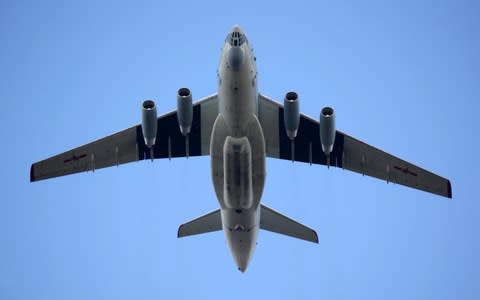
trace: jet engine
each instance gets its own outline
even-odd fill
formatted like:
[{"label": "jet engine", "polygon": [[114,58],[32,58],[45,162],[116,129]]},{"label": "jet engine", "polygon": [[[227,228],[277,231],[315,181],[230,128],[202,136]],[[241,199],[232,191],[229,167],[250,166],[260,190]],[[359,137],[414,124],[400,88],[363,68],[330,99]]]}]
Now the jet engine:
[{"label": "jet engine", "polygon": [[187,88],[180,88],[177,93],[177,118],[181,133],[185,136],[189,134],[190,132],[192,122],[193,114],[192,96],[190,90]]},{"label": "jet engine", "polygon": [[336,128],[335,127],[335,114],[333,108],[329,107],[325,107],[321,109],[320,116],[320,138],[322,149],[326,156],[329,157],[330,153],[332,152],[335,139]]},{"label": "jet engine", "polygon": [[145,143],[147,147],[152,148],[155,144],[157,132],[157,114],[155,102],[152,100],[145,100],[142,104],[142,131],[144,138]]},{"label": "jet engine", "polygon": [[292,140],[296,137],[300,119],[299,108],[299,98],[296,92],[289,92],[285,95],[284,102],[284,121],[286,133],[288,137]]}]

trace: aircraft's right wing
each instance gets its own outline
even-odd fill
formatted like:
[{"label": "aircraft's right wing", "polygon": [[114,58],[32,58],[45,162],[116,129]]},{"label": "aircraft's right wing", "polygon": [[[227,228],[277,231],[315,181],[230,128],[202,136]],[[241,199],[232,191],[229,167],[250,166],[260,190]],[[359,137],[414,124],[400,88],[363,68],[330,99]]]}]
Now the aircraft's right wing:
[{"label": "aircraft's right wing", "polygon": [[[356,139],[340,131],[336,131],[335,143],[330,158],[330,165],[373,177],[446,197],[452,198],[452,191],[450,181],[444,178]],[[294,141],[294,152],[292,152],[291,142],[285,132],[285,126],[283,120],[283,105],[259,93],[259,119],[261,123],[266,141],[266,148],[267,156],[280,159],[291,160],[313,164],[327,165],[326,157],[322,150],[319,132],[319,122],[301,113],[297,136]]]},{"label": "aircraft's right wing", "polygon": [[[30,171],[30,181],[35,181],[108,167],[145,159],[152,159],[150,149],[145,145],[141,125],[139,124],[111,135],[32,164]],[[208,155],[209,151],[210,137],[213,124],[218,113],[218,96],[214,95],[204,98],[193,104],[193,117],[191,131],[187,142],[179,129],[176,110],[158,117],[156,143],[153,150],[153,159]]]}]

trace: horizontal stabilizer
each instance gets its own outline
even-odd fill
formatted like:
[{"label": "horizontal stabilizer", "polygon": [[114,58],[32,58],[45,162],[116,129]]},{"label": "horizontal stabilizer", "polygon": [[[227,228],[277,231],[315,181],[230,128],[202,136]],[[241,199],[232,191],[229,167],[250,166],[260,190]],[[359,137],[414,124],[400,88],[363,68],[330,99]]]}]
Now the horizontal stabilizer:
[{"label": "horizontal stabilizer", "polygon": [[312,242],[317,243],[319,242],[317,234],[314,230],[307,227],[277,212],[269,208],[264,205],[261,205],[260,220],[260,227],[261,229],[281,234],[300,239]]},{"label": "horizontal stabilizer", "polygon": [[178,233],[177,237],[181,237],[193,235],[205,233],[222,230],[222,223],[221,218],[220,209],[211,212],[179,226]]}]

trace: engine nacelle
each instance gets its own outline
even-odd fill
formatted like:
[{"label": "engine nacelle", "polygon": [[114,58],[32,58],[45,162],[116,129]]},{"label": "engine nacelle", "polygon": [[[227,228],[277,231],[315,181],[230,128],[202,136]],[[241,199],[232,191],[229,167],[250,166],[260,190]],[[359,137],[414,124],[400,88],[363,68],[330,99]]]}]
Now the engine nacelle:
[{"label": "engine nacelle", "polygon": [[336,128],[335,125],[335,114],[333,108],[329,107],[325,107],[321,109],[320,116],[320,137],[322,149],[324,153],[328,156],[332,152],[335,139]]},{"label": "engine nacelle", "polygon": [[296,137],[300,119],[299,106],[299,98],[296,92],[289,92],[285,95],[284,102],[284,121],[286,133],[288,137],[292,140]]},{"label": "engine nacelle", "polygon": [[181,133],[185,136],[190,133],[193,115],[192,94],[188,88],[180,88],[177,93],[177,118]]},{"label": "engine nacelle", "polygon": [[145,100],[142,104],[142,131],[144,138],[145,143],[147,147],[152,148],[155,144],[157,132],[157,114],[155,102],[152,100]]}]

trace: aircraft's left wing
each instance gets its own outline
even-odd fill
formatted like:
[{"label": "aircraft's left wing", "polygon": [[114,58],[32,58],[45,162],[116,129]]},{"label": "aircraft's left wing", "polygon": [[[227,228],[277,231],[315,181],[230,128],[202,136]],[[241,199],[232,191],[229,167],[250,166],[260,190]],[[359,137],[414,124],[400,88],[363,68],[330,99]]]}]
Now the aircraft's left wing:
[{"label": "aircraft's left wing", "polygon": [[[141,125],[139,124],[109,136],[32,164],[30,171],[30,181],[35,181],[103,168],[151,158],[151,154],[144,141]],[[213,124],[218,113],[217,94],[198,100],[193,106],[193,117],[191,129],[188,140],[181,134],[177,119],[177,112],[173,111],[158,117],[156,142],[153,152],[153,159],[205,155],[209,154],[210,137]]]},{"label": "aircraft's left wing", "polygon": [[[452,191],[450,181],[433,173],[367,144],[339,131],[336,131],[335,143],[330,158],[330,166],[342,168],[365,175],[443,196],[452,199]],[[319,122],[301,113],[297,136],[294,141],[293,150],[291,140],[286,136],[283,118],[283,106],[268,97],[259,94],[259,119],[263,129],[266,142],[266,153],[270,157],[315,164],[327,165],[326,157],[322,150],[319,132]]]}]

